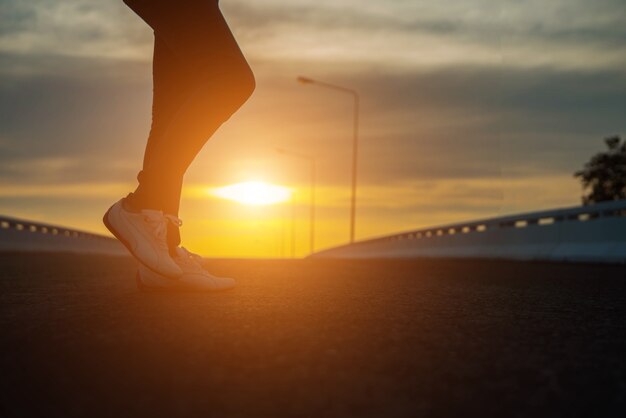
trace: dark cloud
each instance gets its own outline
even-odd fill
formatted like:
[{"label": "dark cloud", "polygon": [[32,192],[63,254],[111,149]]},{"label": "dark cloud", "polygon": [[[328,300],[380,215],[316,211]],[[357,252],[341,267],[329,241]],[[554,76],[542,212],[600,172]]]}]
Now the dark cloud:
[{"label": "dark cloud", "polygon": [[[571,172],[580,166],[601,144],[603,136],[626,131],[626,77],[621,73],[611,71],[597,72],[556,71],[548,69],[521,70],[504,68],[456,68],[433,72],[371,73],[354,74],[349,77],[328,75],[333,82],[352,86],[360,90],[363,100],[363,124],[361,148],[363,173],[368,182],[383,182],[413,178],[460,178],[541,174]],[[325,145],[330,147],[336,138],[328,138]]]},{"label": "dark cloud", "polygon": [[[145,109],[149,113],[151,94],[150,82],[144,76],[141,80],[131,77],[119,76],[121,72],[126,75],[138,72],[135,64],[119,64],[125,67],[122,71],[118,65],[107,65],[98,60],[66,59],[60,64],[57,58],[39,59],[40,64],[54,69],[50,72],[29,74],[11,73],[3,75],[0,84],[0,137],[6,145],[1,159],[32,157],[79,156],[101,153],[105,155],[122,146],[135,148],[139,145],[131,143],[131,138],[146,130],[146,119],[136,121],[136,109]],[[34,65],[34,58],[26,59],[5,54],[0,56],[0,65],[9,61],[16,67]],[[145,67],[144,71],[149,71],[149,67]]]},{"label": "dark cloud", "polygon": [[2,12],[3,18],[0,27],[0,36],[20,31],[28,30],[30,28],[35,17],[35,10],[23,7],[23,3],[13,2],[7,0],[3,0],[0,3],[0,9]]},{"label": "dark cloud", "polygon": [[495,111],[499,108],[516,109],[534,109],[539,112],[550,111],[559,111],[570,112],[581,108],[588,111],[601,107],[600,112],[612,109],[624,110],[626,105],[623,100],[626,90],[626,75],[621,71],[576,71],[556,70],[548,68],[518,69],[504,65],[496,67],[483,67],[459,66],[431,71],[389,71],[385,74],[368,73],[352,75],[339,79],[341,83],[361,85],[365,92],[375,96],[376,102],[382,105],[401,104],[406,108],[427,107],[443,107],[478,108]]},{"label": "dark cloud", "polygon": [[[626,76],[617,72],[570,72],[545,69],[524,70],[502,67],[461,67],[429,72],[363,70],[348,77],[344,74],[321,73],[327,80],[356,87],[362,94],[361,171],[365,182],[376,184],[411,179],[471,178],[561,172],[570,172],[583,163],[594,150],[601,147],[601,137],[626,131]],[[0,134],[3,144],[0,162],[27,162],[45,158],[70,158],[73,162],[54,174],[45,176],[49,181],[106,180],[135,177],[131,168],[107,172],[106,160],[140,161],[149,122],[151,90],[148,67],[137,68],[134,64],[117,62],[115,66],[104,67],[75,60],[73,68],[92,68],[93,72],[63,75],[5,75],[0,84]],[[260,72],[259,79],[262,86],[249,110],[248,126],[258,122],[285,126],[284,116],[292,110],[296,93],[304,106],[307,100],[292,80],[286,83]],[[315,104],[320,109],[293,121],[293,130],[308,117],[310,124],[317,124],[314,145],[329,166],[349,156],[349,124],[338,126],[337,108],[324,104],[335,101],[331,98]],[[227,146],[248,149],[247,144],[262,140],[263,136],[240,139]],[[6,180],[24,175],[5,165],[0,175]],[[310,140],[305,136],[293,145],[299,147]],[[143,78],[122,76],[142,72]],[[349,117],[349,107],[344,107],[344,117]],[[272,147],[264,142],[257,146]],[[34,179],[43,175],[33,173]]]}]

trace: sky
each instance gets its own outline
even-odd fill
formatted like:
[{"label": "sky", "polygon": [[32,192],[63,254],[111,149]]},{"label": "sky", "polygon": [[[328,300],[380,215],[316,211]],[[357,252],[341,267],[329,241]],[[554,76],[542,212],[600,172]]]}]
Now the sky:
[{"label": "sky", "polygon": [[[603,150],[603,137],[626,134],[626,8],[621,0],[448,0],[444,2],[417,0],[376,1],[372,0],[221,0],[220,6],[255,74],[258,86],[250,101],[213,136],[187,172],[181,211],[183,243],[192,250],[214,257],[290,257],[292,225],[295,232],[294,254],[300,256],[308,254],[309,172],[303,161],[275,152],[278,147],[317,157],[316,249],[343,244],[349,239],[349,222],[352,101],[348,95],[295,81],[300,75],[356,89],[361,97],[361,112],[356,237],[361,239],[444,223],[580,204],[581,187],[573,175],[593,153]],[[152,31],[120,1],[70,0],[0,0],[0,213],[106,233],[100,218],[109,205],[134,189],[150,124]],[[269,206],[248,206],[214,197],[210,190],[251,179],[292,188],[294,201]]]}]

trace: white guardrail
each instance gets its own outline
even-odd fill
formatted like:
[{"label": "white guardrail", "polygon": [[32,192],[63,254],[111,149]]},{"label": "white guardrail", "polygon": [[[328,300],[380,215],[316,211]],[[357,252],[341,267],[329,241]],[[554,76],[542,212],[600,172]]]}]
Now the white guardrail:
[{"label": "white guardrail", "polygon": [[626,199],[592,205],[528,213],[420,229],[366,240],[317,252],[310,257],[356,258],[463,258],[541,260],[619,263],[626,263]]},{"label": "white guardrail", "polygon": [[128,253],[121,243],[112,238],[69,228],[8,217],[0,215],[0,251],[52,252],[62,252],[85,253],[113,255],[127,255]]}]

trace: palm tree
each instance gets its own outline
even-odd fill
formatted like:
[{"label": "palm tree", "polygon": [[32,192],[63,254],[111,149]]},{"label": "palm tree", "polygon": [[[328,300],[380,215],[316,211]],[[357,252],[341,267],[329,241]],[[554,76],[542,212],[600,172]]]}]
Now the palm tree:
[{"label": "palm tree", "polygon": [[582,170],[575,172],[574,177],[580,178],[584,190],[582,200],[584,205],[592,204],[604,201],[626,199],[626,140],[622,141],[621,136],[612,136],[604,139],[609,151],[600,152],[595,155],[587,162]]}]

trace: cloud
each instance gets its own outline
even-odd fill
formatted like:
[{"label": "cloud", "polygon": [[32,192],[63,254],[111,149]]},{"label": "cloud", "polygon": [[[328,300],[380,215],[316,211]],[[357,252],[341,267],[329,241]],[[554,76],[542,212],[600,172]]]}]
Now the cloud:
[{"label": "cloud", "polygon": [[504,61],[519,67],[550,66],[556,68],[621,68],[626,62],[626,31],[621,23],[622,4],[617,0],[612,0],[590,3],[582,1],[554,1],[549,2],[527,1],[487,1],[483,0],[434,2],[430,1],[401,1],[387,2],[346,0],[341,2],[275,1],[256,3],[240,1],[223,4],[228,16],[232,18],[236,32],[255,56],[277,59],[298,58],[302,59],[368,63],[440,66],[458,64],[497,65]]},{"label": "cloud", "polygon": [[[232,0],[221,5],[244,49],[255,61],[291,59],[386,64],[390,66],[407,65],[437,66],[470,64],[479,65],[497,65],[504,61],[517,67],[550,66],[556,68],[621,68],[626,62],[626,30],[621,22],[623,6],[620,0],[600,0],[592,3],[582,0],[567,0],[537,1],[451,0],[444,3],[418,0],[389,2],[348,0],[338,1],[270,0],[258,3],[248,0]],[[3,0],[3,26],[0,32],[0,52],[9,53],[92,57],[115,59],[150,60],[151,30],[121,2],[94,2],[87,0],[31,1]]]},{"label": "cloud", "polygon": [[[137,73],[136,66],[130,63],[125,64],[122,71],[119,67],[81,59],[64,60],[64,68],[68,70],[57,69],[50,73],[38,73],[10,72],[1,75],[0,92],[0,137],[4,146],[0,161],[25,158],[97,155],[103,157],[119,154],[113,151],[122,147],[127,151],[139,154],[144,146],[141,142],[133,139],[145,138],[150,120],[135,118],[137,110],[144,109],[149,116],[151,93],[149,76],[149,67],[145,67],[140,80],[127,75]],[[18,67],[34,65],[31,60],[12,55],[0,54],[0,64],[9,63]],[[120,72],[124,73],[123,77],[118,76]]]},{"label": "cloud", "polygon": [[[362,97],[361,145],[360,167],[363,181],[377,183],[428,177],[434,179],[503,176],[574,171],[600,146],[603,136],[624,132],[626,76],[616,71],[558,71],[551,69],[517,69],[503,67],[458,67],[435,71],[362,69],[349,75],[322,67],[312,76],[358,88]],[[23,182],[45,177],[51,181],[73,181],[81,171],[93,181],[134,180],[149,128],[151,88],[149,67],[126,62],[109,63],[76,58],[66,61],[70,67],[92,70],[76,74],[72,69],[66,74],[5,74],[0,85],[0,126],[2,175],[5,180]],[[349,167],[344,163],[350,159],[351,105],[350,99],[319,88],[296,85],[294,78],[298,66],[291,63],[285,67],[263,65],[257,71],[259,87],[253,98],[218,134],[199,158],[189,175],[192,180],[218,183],[233,163],[251,166],[265,159],[270,166],[281,160],[274,155],[273,147],[295,148],[319,155],[323,181],[334,183],[347,178]],[[74,163],[53,176],[35,164],[42,159],[68,159]],[[0,62],[20,62],[9,55],[0,55]],[[33,167],[19,172],[9,167]],[[111,163],[120,161],[115,170],[108,169]]]},{"label": "cloud", "polygon": [[[229,0],[221,6],[255,71],[259,87],[250,101],[215,135],[185,177],[188,183],[221,185],[264,172],[271,181],[304,186],[307,173],[299,164],[275,153],[276,146],[317,155],[320,187],[335,190],[337,199],[326,204],[333,223],[344,215],[350,174],[352,110],[350,98],[317,87],[296,85],[294,76],[305,75],[358,89],[362,99],[360,157],[361,216],[374,221],[368,234],[494,213],[574,203],[578,200],[577,184],[570,174],[602,147],[601,137],[626,132],[626,75],[626,31],[622,0],[563,0],[539,1],[453,0],[442,2],[411,0],[318,0]],[[150,124],[152,34],[149,28],[122,3],[85,0],[0,0],[3,18],[0,35],[0,209],[69,220],[67,201],[73,194],[80,202],[81,226],[109,204],[113,194],[133,186]],[[191,216],[201,220],[207,208],[201,205]]]},{"label": "cloud", "polygon": [[29,186],[34,184],[38,187],[46,184],[52,191],[56,186],[63,187],[79,187],[90,182],[93,186],[114,181],[124,182],[128,185],[135,183],[134,178],[139,169],[137,162],[129,158],[117,158],[109,159],[101,156],[62,157],[33,157],[0,159],[0,190],[8,190],[7,186],[12,190],[29,190]]},{"label": "cloud", "polygon": [[3,26],[0,32],[0,52],[6,53],[115,58],[136,59],[147,59],[145,46],[151,41],[150,33],[146,31],[121,1],[111,2],[95,2],[88,0],[63,0],[59,1],[33,0],[27,2],[16,0],[2,0]]},{"label": "cloud", "polygon": [[105,183],[97,184],[82,181],[76,184],[56,184],[42,183],[40,184],[32,183],[28,185],[4,185],[0,184],[0,199],[13,199],[17,198],[38,199],[79,199],[102,198],[108,199],[112,201],[117,198],[127,190],[128,185],[123,183]]},{"label": "cloud", "polygon": [[[455,68],[439,71],[391,71],[365,70],[349,75],[321,72],[310,76],[359,89],[362,98],[360,160],[363,181],[381,183],[412,178],[445,178],[531,175],[573,171],[602,146],[601,139],[608,134],[624,132],[626,77],[617,71],[598,72],[513,69],[504,66],[499,69],[488,67]],[[324,175],[337,181],[348,176],[349,169],[352,108],[350,98],[321,88],[299,86],[287,73],[285,82],[262,79],[257,95],[242,111],[235,124],[225,128],[223,146],[230,151],[220,156],[224,161],[233,158],[243,147],[258,155],[272,146],[297,149],[320,156]],[[198,164],[207,166],[213,162],[213,153],[207,153]],[[255,135],[245,135],[246,126],[260,126]]]}]

